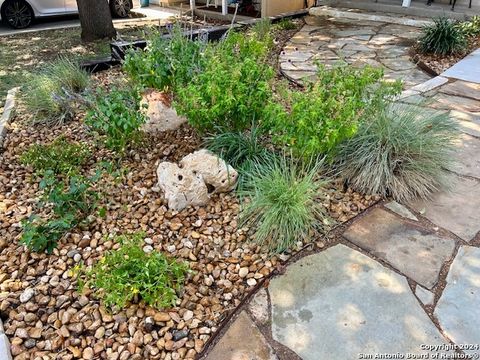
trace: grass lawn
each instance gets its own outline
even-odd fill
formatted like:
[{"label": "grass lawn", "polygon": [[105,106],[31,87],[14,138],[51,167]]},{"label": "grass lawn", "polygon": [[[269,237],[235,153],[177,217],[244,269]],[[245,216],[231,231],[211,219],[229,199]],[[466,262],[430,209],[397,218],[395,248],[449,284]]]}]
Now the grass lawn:
[{"label": "grass lawn", "polygon": [[[66,55],[81,58],[94,58],[110,54],[109,46],[110,40],[104,40],[86,44],[81,42],[80,35],[80,28],[65,29],[54,30],[0,37],[0,108],[3,107],[7,91],[13,87],[21,85],[30,72],[34,71],[43,64],[53,60],[59,56]],[[143,32],[147,26],[130,26],[117,27],[118,37],[125,40],[142,37]]]}]

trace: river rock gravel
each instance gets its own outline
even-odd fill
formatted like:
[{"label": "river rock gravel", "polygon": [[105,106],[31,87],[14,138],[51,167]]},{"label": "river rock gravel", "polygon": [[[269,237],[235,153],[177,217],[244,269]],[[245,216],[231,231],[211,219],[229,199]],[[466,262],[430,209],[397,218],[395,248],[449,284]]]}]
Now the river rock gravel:
[{"label": "river rock gravel", "polygon": [[[58,126],[31,125],[20,108],[9,127],[0,160],[0,312],[15,360],[38,359],[104,359],[115,360],[168,359],[192,359],[199,353],[227,315],[237,307],[251,289],[304,245],[300,243],[289,253],[275,256],[249,241],[248,232],[238,226],[239,201],[234,193],[214,194],[206,207],[189,207],[179,212],[168,210],[166,200],[157,185],[156,168],[161,161],[177,162],[187,155],[201,148],[201,139],[186,123],[175,131],[146,135],[140,146],[131,149],[119,163],[121,177],[104,176],[97,186],[100,196],[100,205],[106,209],[105,216],[91,215],[88,224],[75,228],[62,239],[52,254],[30,252],[18,242],[21,232],[20,221],[32,213],[40,193],[37,179],[30,168],[19,163],[20,155],[33,143],[49,143],[61,134],[73,141],[88,142],[93,155],[82,171],[92,174],[98,161],[113,161],[113,155],[101,147],[93,136],[88,133],[79,116],[74,121]],[[131,304],[124,309],[110,312],[104,308],[94,292],[87,290],[79,293],[74,269],[81,262],[87,267],[97,262],[107,250],[118,248],[111,235],[140,231],[145,233],[145,252],[158,251],[187,262],[193,271],[187,280],[175,307],[158,311],[141,302]],[[344,191],[342,182],[333,181],[326,191],[326,197],[321,200],[332,218],[340,223],[353,217],[376,201],[376,197],[365,197],[350,190]],[[97,76],[97,81],[109,83],[108,73]],[[110,74],[116,78],[120,70],[114,69]]]}]

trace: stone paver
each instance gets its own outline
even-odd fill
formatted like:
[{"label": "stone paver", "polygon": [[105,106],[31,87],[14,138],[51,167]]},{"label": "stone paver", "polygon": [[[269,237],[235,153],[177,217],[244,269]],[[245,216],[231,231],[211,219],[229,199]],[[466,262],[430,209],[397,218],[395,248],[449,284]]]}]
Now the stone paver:
[{"label": "stone paver", "polygon": [[475,83],[480,83],[480,49],[478,49],[451,67],[443,73],[441,75],[445,77],[453,78]]},{"label": "stone paver", "polygon": [[372,259],[343,245],[338,245],[321,253],[305,257],[288,267],[285,274],[272,280],[269,289],[272,305],[272,330],[273,338],[293,350],[304,360],[335,359],[359,359],[359,353],[421,353],[420,344],[441,344],[445,342],[412,293],[405,278],[384,267]]},{"label": "stone paver", "polygon": [[459,80],[454,82],[447,84],[441,88],[441,92],[452,95],[467,97],[475,100],[480,101],[480,84],[466,82]]},{"label": "stone paver", "polygon": [[[428,80],[430,76],[418,69],[414,63],[409,60],[408,51],[411,40],[419,35],[419,28],[400,25],[391,25],[379,22],[369,22],[363,25],[354,20],[344,19],[340,21],[328,19],[319,20],[311,17],[307,19],[307,23],[289,42],[280,56],[280,67],[285,74],[292,79],[302,81],[305,77],[312,81],[315,77],[316,60],[328,68],[341,61],[360,67],[367,65],[385,68],[385,78],[394,80],[401,79],[407,87],[413,86]],[[290,64],[294,64],[293,68]]]},{"label": "stone paver", "polygon": [[209,360],[276,360],[277,358],[272,349],[254,323],[246,313],[242,312],[229,327],[227,331],[206,358]]},{"label": "stone paver", "polygon": [[415,289],[415,293],[421,302],[425,305],[432,305],[434,301],[434,293],[418,285],[417,285]]},{"label": "stone paver", "polygon": [[437,283],[440,270],[444,262],[450,258],[456,245],[452,239],[445,238],[419,226],[415,226],[380,208],[376,208],[352,224],[343,235],[348,240],[382,259],[418,283],[430,289]]},{"label": "stone paver", "polygon": [[266,288],[261,288],[255,295],[248,305],[248,309],[254,319],[261,324],[267,324],[269,317],[269,311],[268,296]]},{"label": "stone paver", "polygon": [[[479,324],[480,314],[480,248],[465,246],[460,248],[458,254],[451,266],[447,279],[447,284],[438,302],[435,312],[441,327],[449,338],[457,344],[480,344],[480,328]],[[473,355],[480,353],[478,350],[470,350],[466,349],[465,353]]]},{"label": "stone paver", "polygon": [[459,138],[457,142],[457,151],[455,155],[455,160],[450,169],[461,175],[474,177],[480,180],[480,139],[474,137],[466,134],[462,134]]},{"label": "stone paver", "polygon": [[458,111],[453,109],[450,113],[450,117],[458,122],[460,130],[465,133],[476,137],[480,138],[480,114],[474,115],[476,114],[471,113]]},{"label": "stone paver", "polygon": [[404,206],[400,204],[395,201],[392,201],[384,205],[385,207],[399,215],[403,217],[407,218],[411,220],[418,221],[418,218],[409,210]]},{"label": "stone paver", "polygon": [[467,241],[471,241],[480,230],[479,212],[480,206],[480,182],[470,179],[454,176],[452,179],[453,182],[451,191],[447,191],[435,194],[431,200],[419,200],[411,202],[410,206],[420,212],[424,216],[434,223],[444,228],[449,230],[461,238]]}]

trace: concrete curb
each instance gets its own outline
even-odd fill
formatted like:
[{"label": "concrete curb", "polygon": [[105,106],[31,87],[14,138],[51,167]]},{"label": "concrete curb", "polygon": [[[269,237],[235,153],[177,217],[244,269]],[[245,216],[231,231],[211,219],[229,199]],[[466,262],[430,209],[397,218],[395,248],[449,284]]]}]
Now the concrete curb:
[{"label": "concrete curb", "polygon": [[384,15],[374,15],[366,13],[353,12],[339,10],[326,6],[319,6],[321,7],[310,8],[309,14],[315,16],[330,16],[334,17],[347,18],[355,20],[363,20],[380,22],[416,27],[422,27],[430,24],[433,22],[426,20],[420,20],[409,18],[399,17],[395,17]]},{"label": "concrete curb", "polygon": [[6,127],[12,116],[15,105],[15,98],[16,94],[19,90],[19,86],[8,91],[2,116],[0,118],[0,149],[3,145],[3,141],[5,136],[6,131]]}]

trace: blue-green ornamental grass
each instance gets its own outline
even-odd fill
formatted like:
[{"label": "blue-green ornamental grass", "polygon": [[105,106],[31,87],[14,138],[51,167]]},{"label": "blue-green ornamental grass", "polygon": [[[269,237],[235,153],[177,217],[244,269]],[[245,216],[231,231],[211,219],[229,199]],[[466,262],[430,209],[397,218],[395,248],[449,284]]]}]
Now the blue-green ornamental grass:
[{"label": "blue-green ornamental grass", "polygon": [[418,197],[427,198],[433,193],[449,186],[449,174],[446,169],[452,161],[455,148],[454,143],[458,136],[457,124],[445,113],[435,113],[430,109],[418,106],[402,105],[386,105],[384,108],[364,121],[355,136],[342,144],[338,156],[338,164],[339,174],[345,178],[353,188],[363,193],[370,194],[376,194],[386,197],[391,196],[398,201],[407,201]]},{"label": "blue-green ornamental grass", "polygon": [[169,258],[160,252],[154,251],[148,254],[142,249],[144,234],[140,233],[134,234],[117,236],[114,240],[120,244],[120,248],[110,251],[94,265],[91,269],[86,271],[85,282],[80,281],[80,287],[87,286],[94,289],[98,297],[102,299],[106,306],[112,308],[123,308],[130,302],[142,300],[148,305],[160,309],[175,306],[177,295],[183,286],[189,271],[188,264]]},{"label": "blue-green ornamental grass", "polygon": [[240,193],[241,197],[249,199],[243,203],[240,214],[241,225],[247,225],[252,233],[254,241],[274,252],[281,252],[293,246],[296,242],[308,240],[312,235],[325,230],[330,225],[325,209],[321,202],[324,187],[328,182],[319,175],[322,168],[322,161],[308,162],[299,162],[292,158],[283,156],[268,162],[254,163],[246,176],[245,186]]}]

